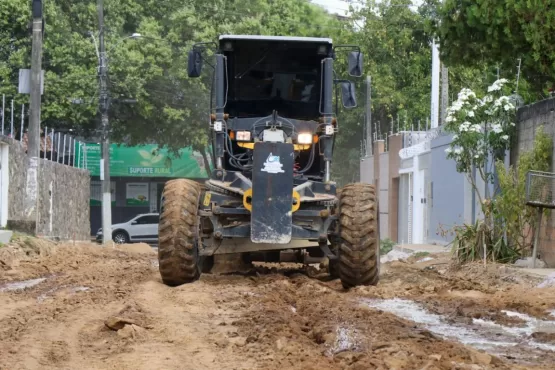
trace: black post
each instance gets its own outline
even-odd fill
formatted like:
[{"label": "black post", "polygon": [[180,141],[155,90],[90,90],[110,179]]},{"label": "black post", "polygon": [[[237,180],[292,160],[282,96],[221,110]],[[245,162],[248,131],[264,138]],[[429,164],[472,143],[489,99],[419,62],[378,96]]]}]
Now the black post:
[{"label": "black post", "polygon": [[[215,72],[216,76],[216,117],[215,124],[223,124],[224,120],[225,97],[225,60],[225,56],[222,54],[216,54],[216,68]],[[216,139],[215,143],[216,169],[222,169],[223,165],[222,165],[224,154],[225,127],[223,127],[219,130],[215,130]]]},{"label": "black post", "polygon": [[[332,128],[333,112],[333,88],[334,84],[333,77],[333,58],[327,58],[323,60],[323,79],[324,83],[323,90],[323,108],[324,124],[326,129],[326,133],[332,132],[333,126]],[[325,182],[329,182],[331,174],[330,168],[331,166],[333,142],[333,136],[324,137],[322,141],[325,167]]]}]

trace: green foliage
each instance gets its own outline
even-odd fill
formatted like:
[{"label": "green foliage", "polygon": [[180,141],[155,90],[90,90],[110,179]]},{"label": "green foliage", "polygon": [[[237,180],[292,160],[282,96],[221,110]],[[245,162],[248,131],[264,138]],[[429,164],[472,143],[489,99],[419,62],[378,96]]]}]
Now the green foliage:
[{"label": "green foliage", "polygon": [[425,257],[430,255],[430,253],[425,251],[419,251],[421,252],[416,252],[414,255],[415,258],[420,258]]},{"label": "green foliage", "polygon": [[[551,137],[544,132],[542,126],[537,131],[533,149],[520,155],[516,168],[512,166],[506,171],[503,161],[496,162],[496,167],[499,184],[498,194],[491,200],[487,199],[484,203],[484,210],[486,222],[479,221],[472,225],[455,226],[454,253],[460,262],[465,262],[484,259],[484,245],[487,251],[487,259],[502,263],[507,262],[512,262],[527,252],[530,246],[530,233],[535,227],[535,209],[526,205],[526,175],[530,170],[547,171],[550,166],[553,146]],[[487,222],[491,217],[493,222]]]},{"label": "green foliage", "polygon": [[506,232],[508,243],[521,253],[525,253],[530,247],[531,233],[535,226],[537,210],[526,205],[526,177],[528,172],[532,170],[541,171],[548,171],[550,166],[553,147],[552,138],[543,131],[543,125],[537,129],[533,148],[529,151],[521,154],[515,167],[512,166],[507,170],[502,162],[496,163],[500,192],[494,199],[492,205],[493,214],[498,224],[503,225]]},{"label": "green foliage", "polygon": [[357,34],[356,41],[361,44],[365,53],[365,73],[372,76],[372,120],[381,124],[380,132],[385,134],[397,127],[397,117],[400,116],[399,129],[416,127],[419,119],[423,128],[426,117],[430,115],[431,72],[430,68],[431,52],[430,48],[431,38],[425,29],[424,18],[418,13],[410,10],[411,0],[391,0],[390,1],[370,2],[357,13],[354,18],[355,24],[365,24]]},{"label": "green foliage", "polygon": [[[200,79],[189,79],[186,74],[187,52],[195,41],[216,41],[219,34],[260,34],[265,35],[331,37],[335,44],[359,44],[364,53],[365,73],[372,76],[372,118],[382,135],[397,129],[397,116],[402,129],[424,123],[430,112],[430,35],[425,14],[409,10],[410,0],[371,1],[356,12],[352,20],[340,20],[305,0],[248,0],[240,2],[217,0],[212,2],[168,0],[105,0],[106,41],[109,61],[110,88],[112,97],[136,98],[139,103],[132,105],[113,103],[110,115],[112,141],[132,144],[157,143],[176,151],[188,145],[206,155],[205,150],[210,140],[207,126],[212,79],[208,67]],[[98,31],[96,2],[81,0],[44,1],[45,25],[43,64],[46,74],[42,108],[42,125],[59,129],[75,128],[83,136],[95,136],[99,121],[98,104],[97,59],[93,43],[87,31]],[[18,70],[30,67],[31,35],[30,30],[31,18],[29,0],[2,0],[0,4],[0,93],[15,98],[15,104],[28,103],[28,96],[17,94]],[[357,84],[359,108],[347,111],[340,108],[339,127],[334,153],[333,178],[341,184],[358,180],[361,138],[363,133],[364,109],[367,100],[363,79],[354,79]],[[336,69],[340,77],[345,77],[346,64],[345,53],[338,49]],[[122,39],[136,31],[146,37],[136,40]],[[478,81],[479,72],[464,76],[463,81]],[[72,104],[71,99],[81,99],[85,104]],[[15,120],[19,122],[20,109],[16,109]],[[460,82],[455,78],[452,86],[457,87]]]},{"label": "green foliage", "polygon": [[[506,94],[506,79],[497,81],[488,88],[488,93],[481,99],[472,90],[464,89],[460,92],[457,100],[448,110],[446,129],[454,134],[450,147],[446,150],[448,158],[455,159],[458,171],[465,174],[478,197],[484,216],[484,221],[477,222],[473,225],[465,225],[455,228],[455,253],[461,262],[484,258],[484,247],[488,258],[500,262],[510,262],[525,251],[530,230],[534,227],[533,209],[526,206],[525,195],[526,174],[531,170],[545,171],[550,167],[552,148],[552,142],[550,137],[544,133],[542,127],[538,130],[533,149],[529,152],[521,155],[515,168],[505,169],[502,159],[514,133],[515,108]],[[487,166],[490,157],[495,159],[499,183],[498,194],[494,197],[487,192],[482,194],[476,184],[476,178],[469,175],[475,167],[485,183],[494,182],[494,169]]]},{"label": "green foliage", "polygon": [[[454,134],[450,146],[446,151],[449,159],[454,159],[457,164],[457,171],[464,173],[470,173],[473,167],[477,167],[483,180],[487,182],[492,180],[491,175],[492,171],[485,167],[488,158],[495,158],[509,148],[515,125],[515,106],[510,102],[510,98],[504,94],[505,86],[507,80],[502,79],[495,82],[488,88],[488,93],[481,99],[471,89],[462,89],[453,105],[448,108],[448,114],[446,120],[446,130]],[[475,188],[475,180],[471,178],[471,184]]]},{"label": "green foliage", "polygon": [[395,242],[388,238],[387,238],[380,241],[380,254],[383,255],[384,255],[390,252],[396,244]]},{"label": "green foliage", "polygon": [[445,0],[441,5],[435,0],[428,0],[430,10],[429,19],[441,42],[442,59],[453,65],[475,66],[479,63],[485,63],[493,67],[499,65],[503,75],[515,76],[518,59],[522,58],[522,76],[524,80],[521,86],[524,90],[530,89],[534,99],[545,95],[548,88],[552,88],[555,80],[555,72],[553,68],[555,61],[552,36],[555,30],[555,10],[551,1],[510,0],[505,1],[483,0],[464,1],[456,0]]},{"label": "green foliage", "polygon": [[504,239],[499,235],[502,230],[494,226],[490,226],[485,222],[480,220],[473,224],[469,225],[455,226],[455,238],[453,242],[453,253],[459,262],[462,263],[485,259],[501,263],[508,263],[513,262],[521,256],[518,251],[505,243]]},{"label": "green foliage", "polygon": [[[110,115],[113,141],[132,144],[157,143],[176,151],[186,146],[203,152],[209,142],[208,130],[209,96],[212,80],[210,73],[205,73],[201,79],[189,79],[186,74],[187,52],[195,41],[216,41],[219,34],[249,34],[315,36],[330,36],[329,30],[341,35],[343,25],[319,7],[302,0],[287,0],[277,3],[267,0],[250,0],[232,3],[222,0],[209,3],[198,1],[186,2],[171,0],[161,2],[152,0],[105,0],[106,46],[109,63],[110,89],[112,98],[135,98],[139,102],[134,105],[113,103]],[[96,2],[81,0],[62,0],[43,3],[46,23],[43,52],[43,67],[46,73],[42,110],[43,126],[76,129],[85,136],[94,135],[98,124],[97,108],[98,104],[97,59],[94,45],[88,31],[98,32]],[[18,70],[30,66],[30,4],[28,0],[4,0],[0,4],[0,92],[16,98],[16,104],[27,103],[28,96],[17,95]],[[135,32],[142,34],[144,38],[133,40],[125,37]],[[72,104],[71,99],[81,99],[85,104]],[[19,121],[19,108],[15,116]]]}]

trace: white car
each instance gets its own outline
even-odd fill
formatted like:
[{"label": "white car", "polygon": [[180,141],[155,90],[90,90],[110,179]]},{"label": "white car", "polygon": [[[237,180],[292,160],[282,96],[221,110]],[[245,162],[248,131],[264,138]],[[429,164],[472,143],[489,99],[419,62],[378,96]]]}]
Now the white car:
[{"label": "white car", "polygon": [[[142,214],[138,215],[126,222],[112,225],[112,238],[115,243],[120,244],[135,242],[145,242],[151,244],[158,242],[158,233],[159,213],[151,213],[147,214]],[[96,235],[96,241],[101,243],[103,237],[102,228],[100,228]]]}]

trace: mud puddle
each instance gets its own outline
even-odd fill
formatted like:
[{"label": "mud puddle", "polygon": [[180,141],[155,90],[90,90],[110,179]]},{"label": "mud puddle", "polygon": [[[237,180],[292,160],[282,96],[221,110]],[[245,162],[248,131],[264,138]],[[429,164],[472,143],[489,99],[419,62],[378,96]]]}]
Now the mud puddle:
[{"label": "mud puddle", "polygon": [[448,322],[446,317],[428,312],[415,302],[408,300],[395,298],[386,300],[374,299],[365,299],[361,302],[369,307],[392,313],[402,318],[418,323],[431,332],[449,340],[454,340],[491,354],[524,363],[535,362],[544,355],[546,351],[555,351],[555,345],[547,343],[541,343],[533,339],[532,334],[537,332],[542,333],[555,333],[555,321],[540,320],[524,314],[510,311],[501,311],[507,315],[520,318],[525,324],[521,327],[508,327],[491,321],[480,319],[473,319],[472,324],[454,323]]},{"label": "mud puddle", "polygon": [[334,343],[331,346],[326,353],[329,357],[346,351],[357,351],[359,346],[358,332],[355,329],[342,327],[337,327],[336,330]]},{"label": "mud puddle", "polygon": [[8,283],[1,285],[0,286],[0,292],[16,291],[21,290],[35,286],[45,281],[47,279],[45,278],[36,278],[38,279],[33,279]]}]

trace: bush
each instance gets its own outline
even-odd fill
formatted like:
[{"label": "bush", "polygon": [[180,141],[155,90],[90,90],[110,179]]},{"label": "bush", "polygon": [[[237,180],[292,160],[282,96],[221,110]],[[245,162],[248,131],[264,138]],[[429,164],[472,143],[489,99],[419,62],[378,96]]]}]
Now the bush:
[{"label": "bush", "polygon": [[395,242],[388,238],[385,239],[380,241],[380,254],[383,255],[384,255],[390,252],[396,244]]},{"label": "bush", "polygon": [[[455,227],[455,232],[456,236],[453,242],[453,253],[459,262],[467,262],[484,259],[485,254],[486,259],[501,263],[510,263],[519,258],[520,254],[518,250],[505,243],[502,232],[495,227],[491,228],[483,221],[481,220],[471,225],[466,224],[462,226]],[[484,253],[484,247],[487,249]]]},{"label": "bush", "polygon": [[530,248],[531,234],[535,227],[537,210],[526,205],[526,177],[528,172],[532,170],[541,171],[549,171],[552,149],[552,139],[543,130],[541,125],[536,134],[533,149],[520,155],[515,169],[512,165],[507,171],[501,162],[497,163],[496,167],[498,175],[500,193],[493,199],[492,211],[496,223],[502,227],[506,233],[507,243],[521,254],[525,253]]}]

